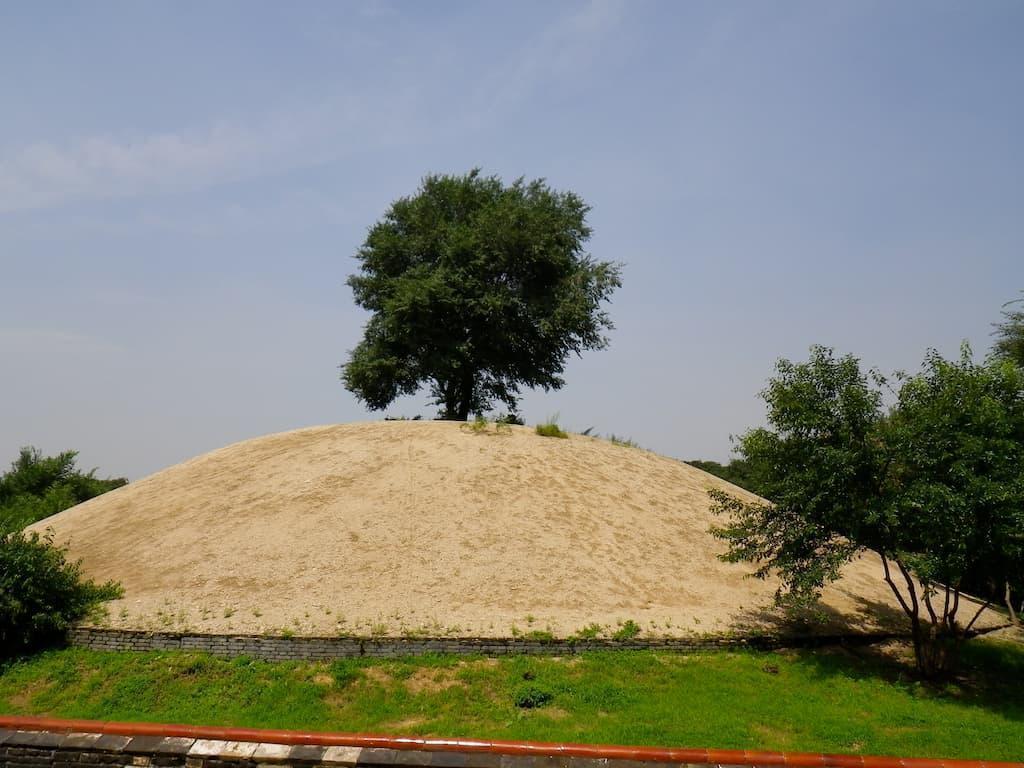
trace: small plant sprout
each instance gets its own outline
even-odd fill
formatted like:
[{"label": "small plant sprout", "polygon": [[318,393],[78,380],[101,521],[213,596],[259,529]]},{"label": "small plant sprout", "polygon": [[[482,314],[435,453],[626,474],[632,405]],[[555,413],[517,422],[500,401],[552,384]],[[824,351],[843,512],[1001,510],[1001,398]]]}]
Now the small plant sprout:
[{"label": "small plant sprout", "polygon": [[609,437],[610,442],[615,445],[622,447],[639,448],[639,444],[630,438],[617,436],[612,433]]},{"label": "small plant sprout", "polygon": [[613,635],[613,639],[621,641],[629,640],[638,636],[641,632],[641,628],[634,620],[630,619],[624,622],[620,622],[619,627]]},{"label": "small plant sprout", "polygon": [[558,425],[558,413],[548,419],[545,423],[539,424],[535,427],[536,434],[546,437],[564,438],[568,438],[568,434]]}]

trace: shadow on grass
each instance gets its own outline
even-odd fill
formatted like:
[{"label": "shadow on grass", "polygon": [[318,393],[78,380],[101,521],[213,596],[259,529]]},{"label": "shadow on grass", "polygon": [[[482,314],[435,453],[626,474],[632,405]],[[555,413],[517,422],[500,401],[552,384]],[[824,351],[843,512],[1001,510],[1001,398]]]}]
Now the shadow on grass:
[{"label": "shadow on grass", "polygon": [[[923,681],[917,673],[909,637],[909,620],[899,607],[850,594],[854,602],[853,611],[843,614],[824,604],[803,612],[785,612],[769,609],[749,612],[735,627],[736,631],[759,632],[802,639],[793,649],[780,651],[821,680],[840,677],[854,680],[877,679],[905,690],[915,696],[987,709],[1015,721],[1024,721],[1024,644],[1010,640],[994,640],[979,636],[963,642],[957,673],[945,681]],[[815,636],[824,639],[838,635],[849,636],[843,643],[819,645],[814,642]],[[892,639],[872,642],[871,635],[891,635]]]},{"label": "shadow on grass", "polygon": [[914,667],[913,654],[909,641],[904,640],[864,645],[832,646],[812,650],[806,649],[780,652],[790,656],[793,662],[824,682],[837,678],[856,680],[876,679],[903,690],[914,697],[983,708],[1015,721],[1024,721],[1024,645],[1011,641],[973,638],[962,645],[958,671],[945,681],[925,681],[919,677]]}]

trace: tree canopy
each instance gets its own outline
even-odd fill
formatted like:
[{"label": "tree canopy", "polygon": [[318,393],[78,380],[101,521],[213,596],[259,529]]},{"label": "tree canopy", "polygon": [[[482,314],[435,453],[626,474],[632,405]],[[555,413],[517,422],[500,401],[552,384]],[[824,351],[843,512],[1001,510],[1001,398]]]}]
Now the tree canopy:
[{"label": "tree canopy", "polygon": [[120,596],[121,589],[114,583],[97,584],[83,577],[78,563],[68,560],[66,548],[55,546],[51,537],[21,531],[25,526],[127,483],[123,478],[96,479],[94,470],[82,472],[76,468],[76,451],[66,451],[51,457],[43,456],[37,448],[24,447],[7,473],[0,475],[0,661],[60,639],[71,623],[87,614],[97,603]]},{"label": "tree canopy", "polygon": [[763,497],[764,493],[755,467],[746,459],[734,458],[724,464],[711,460],[687,460],[687,464],[713,475],[744,489]]},{"label": "tree canopy", "polygon": [[500,402],[515,414],[521,387],[559,389],[564,383],[562,376],[568,355],[607,346],[605,331],[614,327],[603,305],[621,284],[620,265],[595,260],[583,249],[592,232],[586,221],[589,208],[577,194],[552,190],[543,180],[517,180],[510,185],[474,170],[462,176],[428,175],[414,195],[396,200],[372,228],[357,255],[361,270],[348,279],[358,305],[372,312],[362,339],[341,369],[344,385],[372,410],[384,409],[399,396],[413,394],[426,383],[443,418],[463,420]]},{"label": "tree canopy", "polygon": [[995,331],[996,341],[993,348],[994,353],[1001,358],[1009,360],[1024,368],[1024,297],[1007,303],[1002,314],[1004,320],[995,324]]},{"label": "tree canopy", "polygon": [[96,478],[94,470],[83,472],[76,468],[77,452],[68,450],[52,457],[45,457],[35,447],[23,447],[8,472],[0,476],[0,531],[18,529],[127,483],[125,478]]},{"label": "tree canopy", "polygon": [[776,375],[762,394],[768,406],[769,428],[753,429],[739,439],[739,454],[756,468],[764,495],[773,503],[748,503],[722,492],[712,492],[716,510],[729,518],[713,531],[729,543],[728,560],[757,562],[759,577],[778,572],[782,585],[777,596],[782,603],[814,601],[824,584],[839,577],[840,568],[861,550],[873,550],[881,556],[884,577],[910,620],[919,670],[930,676],[949,670],[957,647],[970,630],[980,610],[959,621],[961,589],[966,580],[981,578],[996,586],[1020,579],[1024,554],[1024,371],[1008,362],[974,363],[966,345],[959,360],[949,361],[931,351],[918,375],[902,379],[895,406],[883,408],[884,378],[862,373],[856,357],[836,357],[829,348],[815,347],[806,363],[778,362]]}]

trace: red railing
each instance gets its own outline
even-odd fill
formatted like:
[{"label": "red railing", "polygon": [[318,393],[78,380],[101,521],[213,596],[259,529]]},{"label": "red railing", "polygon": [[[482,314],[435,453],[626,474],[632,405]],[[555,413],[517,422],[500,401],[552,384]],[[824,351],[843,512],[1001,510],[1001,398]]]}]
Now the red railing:
[{"label": "red railing", "polygon": [[679,763],[754,766],[791,766],[798,768],[1024,768],[1024,762],[1010,762],[887,757],[871,756],[692,748],[662,748],[470,739],[330,733],[171,724],[114,722],[0,715],[0,728],[13,730],[98,733],[127,736],[156,736],[293,745],[343,746],[387,749],[486,753],[522,756],[552,756]]}]

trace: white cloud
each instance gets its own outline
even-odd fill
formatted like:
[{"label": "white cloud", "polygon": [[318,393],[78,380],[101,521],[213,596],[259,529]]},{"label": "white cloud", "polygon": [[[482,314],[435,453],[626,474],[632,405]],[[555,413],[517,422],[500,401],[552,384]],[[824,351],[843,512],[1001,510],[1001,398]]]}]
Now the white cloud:
[{"label": "white cloud", "polygon": [[[49,207],[73,201],[118,198],[261,176],[292,168],[324,162],[343,153],[357,134],[370,133],[366,128],[366,115],[381,114],[351,95],[343,101],[337,100],[246,124],[220,122],[204,129],[171,131],[130,138],[91,136],[62,145],[39,141],[0,157],[0,213]],[[404,121],[399,103],[387,115],[388,119]]]}]

